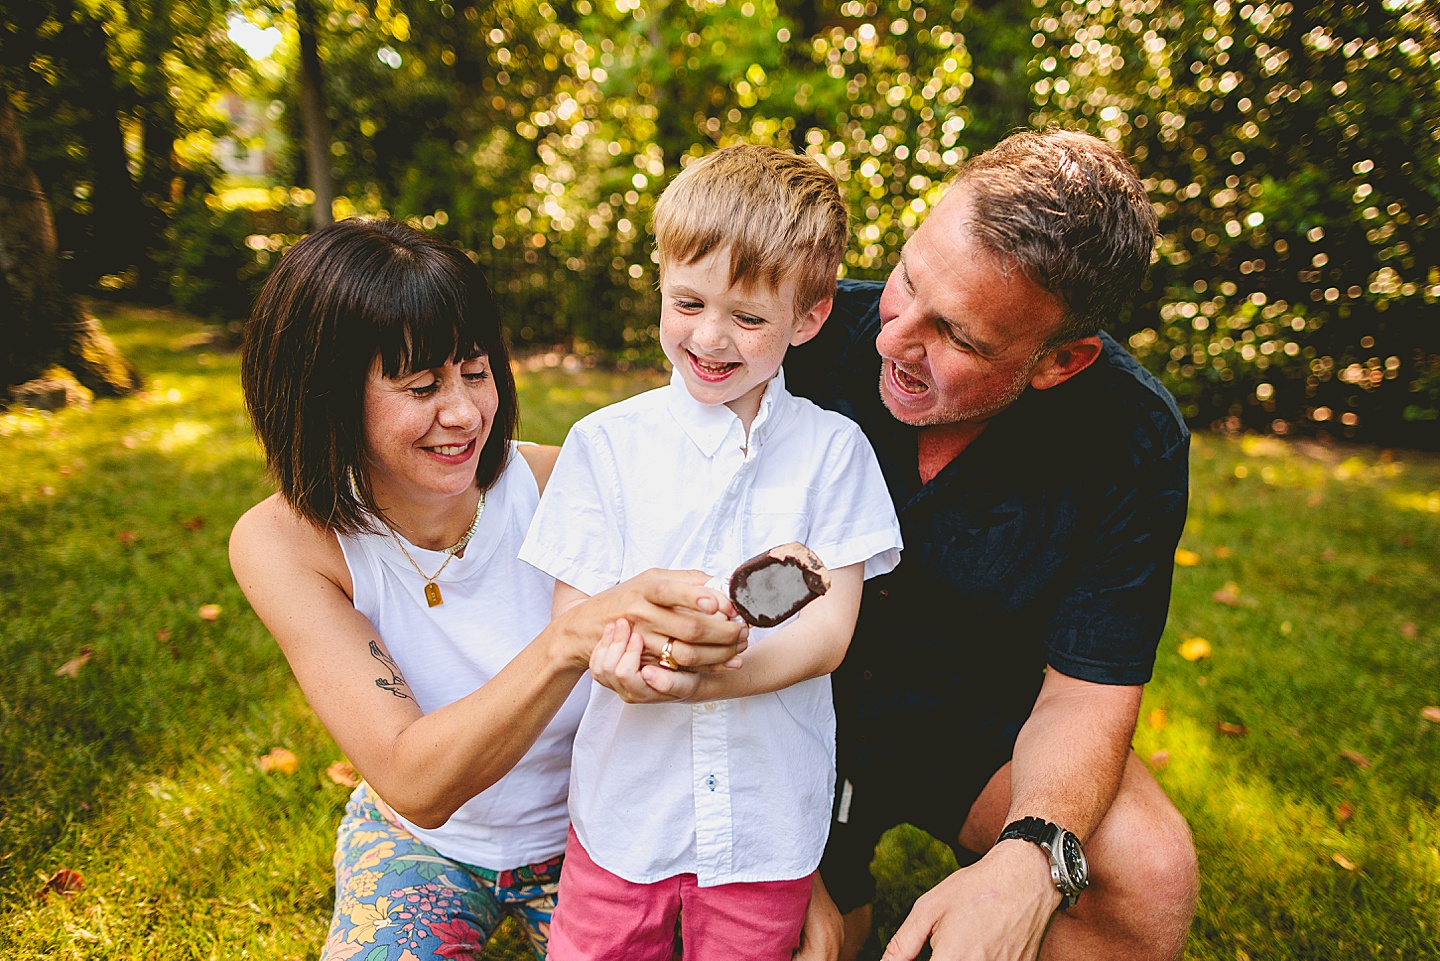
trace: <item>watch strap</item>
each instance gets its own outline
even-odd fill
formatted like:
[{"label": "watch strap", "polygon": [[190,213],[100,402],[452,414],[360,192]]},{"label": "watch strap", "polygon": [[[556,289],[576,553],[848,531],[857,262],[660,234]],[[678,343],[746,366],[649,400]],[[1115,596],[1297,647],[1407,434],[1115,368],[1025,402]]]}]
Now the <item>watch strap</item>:
[{"label": "watch strap", "polygon": [[998,838],[996,843],[1010,839],[1020,839],[1048,847],[1052,843],[1056,829],[1055,825],[1039,817],[1031,816],[1012,822],[1004,828]]},{"label": "watch strap", "polygon": [[1012,822],[1005,827],[995,843],[1011,839],[1019,839],[1034,843],[1048,854],[1051,864],[1052,879],[1062,896],[1061,909],[1073,906],[1087,883],[1083,881],[1077,886],[1068,879],[1068,872],[1063,869],[1064,852],[1060,850],[1059,840],[1065,832],[1059,826],[1036,816],[1030,816]]}]

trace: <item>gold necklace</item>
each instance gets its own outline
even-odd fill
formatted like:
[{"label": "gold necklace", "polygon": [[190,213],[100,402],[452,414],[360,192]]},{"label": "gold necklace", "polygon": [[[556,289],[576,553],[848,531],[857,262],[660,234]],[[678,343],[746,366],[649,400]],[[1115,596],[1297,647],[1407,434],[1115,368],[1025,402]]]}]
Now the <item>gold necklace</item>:
[{"label": "gold necklace", "polygon": [[440,567],[433,575],[427,575],[408,552],[402,540],[390,525],[386,524],[387,531],[412,567],[425,581],[424,593],[429,607],[440,606],[443,602],[443,596],[436,580],[459,552],[463,551],[475,534],[485,507],[486,495],[482,490],[475,515],[469,528],[457,543],[443,551],[448,555]]}]

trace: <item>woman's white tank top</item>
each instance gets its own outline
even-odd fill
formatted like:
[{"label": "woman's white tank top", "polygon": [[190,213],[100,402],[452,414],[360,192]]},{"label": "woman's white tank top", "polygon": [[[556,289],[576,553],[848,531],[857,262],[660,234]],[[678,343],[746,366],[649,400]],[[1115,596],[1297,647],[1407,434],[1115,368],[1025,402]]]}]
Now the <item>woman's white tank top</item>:
[{"label": "woman's white tank top", "polygon": [[[353,581],[354,607],[369,618],[398,664],[422,711],[429,713],[467,695],[487,682],[541,631],[549,620],[554,581],[516,557],[540,498],[534,475],[513,444],[505,469],[489,492],[477,530],[463,557],[454,557],[437,580],[444,602],[433,609],[425,603],[425,582],[387,533],[338,538]],[[582,682],[515,768],[491,787],[466,803],[441,828],[429,830],[404,822],[411,832],[447,857],[497,871],[539,862],[561,853],[566,844],[568,781],[573,737],[585,707],[589,685]],[[407,544],[406,549],[426,572],[435,571],[448,555]]]}]

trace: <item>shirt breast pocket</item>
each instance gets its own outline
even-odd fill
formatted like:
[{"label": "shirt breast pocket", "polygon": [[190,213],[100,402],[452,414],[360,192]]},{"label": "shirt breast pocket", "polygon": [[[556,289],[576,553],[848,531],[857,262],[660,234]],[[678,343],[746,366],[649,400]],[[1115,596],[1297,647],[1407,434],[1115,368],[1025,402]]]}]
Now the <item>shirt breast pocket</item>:
[{"label": "shirt breast pocket", "polygon": [[776,546],[792,542],[806,543],[810,533],[811,507],[815,493],[809,488],[793,486],[777,488],[757,488],[751,491],[750,506],[746,527],[745,548],[748,557]]}]

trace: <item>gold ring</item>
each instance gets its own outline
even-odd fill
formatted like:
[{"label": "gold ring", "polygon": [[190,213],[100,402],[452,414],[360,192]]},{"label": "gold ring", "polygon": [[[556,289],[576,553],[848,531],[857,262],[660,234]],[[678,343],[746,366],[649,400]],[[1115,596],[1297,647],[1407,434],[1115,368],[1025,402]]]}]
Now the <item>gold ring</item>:
[{"label": "gold ring", "polygon": [[673,646],[675,642],[675,638],[669,638],[665,644],[659,657],[659,664],[663,667],[669,670],[676,671],[680,671],[680,666],[675,660],[672,653]]}]

